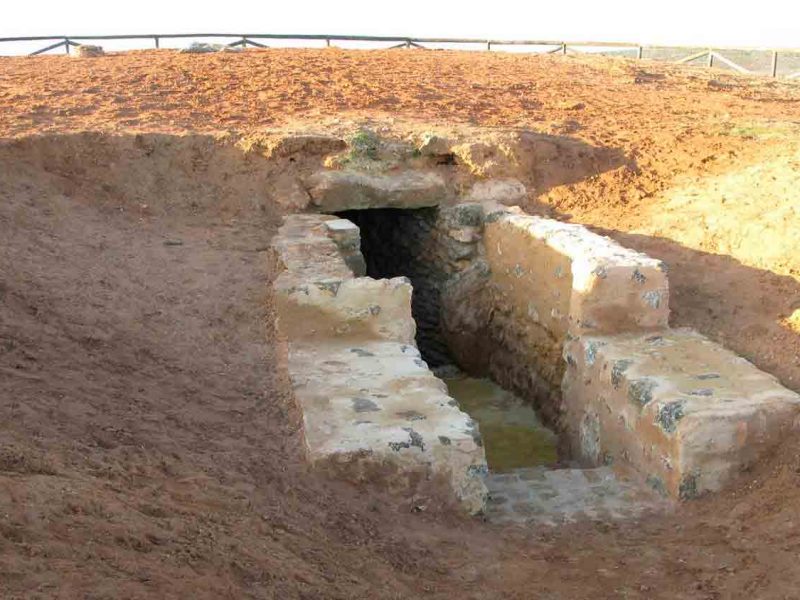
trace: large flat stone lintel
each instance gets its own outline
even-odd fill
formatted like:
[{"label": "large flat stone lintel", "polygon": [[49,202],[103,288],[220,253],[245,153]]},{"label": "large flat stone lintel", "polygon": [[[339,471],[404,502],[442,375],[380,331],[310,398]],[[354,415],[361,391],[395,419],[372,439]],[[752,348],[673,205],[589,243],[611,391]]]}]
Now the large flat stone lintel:
[{"label": "large flat stone lintel", "polygon": [[335,212],[354,209],[379,208],[416,208],[436,206],[449,200],[451,195],[443,178],[439,174],[431,172],[408,171],[390,174],[375,174],[352,171],[320,171],[309,177],[310,194],[314,205],[322,212]]}]

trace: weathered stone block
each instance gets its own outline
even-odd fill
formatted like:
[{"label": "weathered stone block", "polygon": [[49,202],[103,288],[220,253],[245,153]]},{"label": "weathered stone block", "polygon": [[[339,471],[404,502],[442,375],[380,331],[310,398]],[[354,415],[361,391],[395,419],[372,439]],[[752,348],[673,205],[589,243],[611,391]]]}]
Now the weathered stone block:
[{"label": "weathered stone block", "polygon": [[295,395],[303,409],[304,429],[309,460],[318,467],[332,469],[340,475],[357,482],[380,481],[396,492],[413,489],[426,481],[439,482],[451,489],[464,508],[471,513],[482,511],[488,495],[482,478],[488,473],[477,424],[458,408],[456,401],[449,396],[445,384],[433,375],[412,344],[389,341],[367,341],[359,344],[291,344],[288,364]]},{"label": "weathered stone block", "polygon": [[334,212],[352,209],[379,208],[414,208],[435,206],[448,200],[450,194],[444,180],[439,174],[431,172],[408,171],[395,174],[373,174],[354,171],[320,171],[309,178],[311,200],[322,212]]},{"label": "weathered stone block", "polygon": [[749,362],[691,330],[677,329],[658,332],[596,337],[588,336],[568,342],[564,355],[568,365],[562,384],[566,430],[574,453],[592,464],[612,464],[635,469],[654,487],[675,497],[690,498],[706,492],[719,490],[743,467],[751,463],[792,429],[797,428],[800,411],[800,396],[781,386],[773,376],[760,371]]},{"label": "weathered stone block", "polygon": [[668,324],[668,285],[665,267],[662,262],[621,246],[609,238],[595,234],[582,226],[534,216],[509,214],[487,224],[485,233],[487,256],[500,289],[520,296],[521,289],[527,292],[524,304],[531,314],[538,317],[544,326],[561,336],[567,331],[574,335],[601,333],[612,333],[663,328]]},{"label": "weathered stone block", "polygon": [[349,221],[326,215],[294,215],[287,217],[272,244],[275,257],[284,270],[276,278],[273,288],[281,347],[296,399],[303,413],[305,441],[310,462],[330,473],[362,482],[382,482],[392,490],[429,491],[444,487],[469,513],[483,510],[487,493],[483,481],[487,468],[478,428],[447,393],[445,384],[433,375],[414,344],[415,324],[411,312],[412,285],[403,277],[378,280],[354,276],[353,257],[361,257],[359,229]]},{"label": "weathered stone block", "polygon": [[500,209],[487,214],[483,235],[486,261],[491,272],[483,301],[492,307],[493,314],[490,330],[491,348],[488,371],[500,382],[536,402],[546,418],[557,421],[560,417],[559,388],[565,367],[562,357],[563,346],[569,336],[654,329],[667,326],[668,316],[668,288],[665,270],[659,261],[620,246],[610,239],[594,234],[585,227]]}]

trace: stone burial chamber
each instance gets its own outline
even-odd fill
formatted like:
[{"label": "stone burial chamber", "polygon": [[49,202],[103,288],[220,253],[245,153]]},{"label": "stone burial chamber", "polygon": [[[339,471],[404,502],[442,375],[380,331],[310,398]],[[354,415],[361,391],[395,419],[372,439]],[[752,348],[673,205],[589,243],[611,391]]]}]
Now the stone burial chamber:
[{"label": "stone burial chamber", "polygon": [[[336,186],[336,214],[299,214],[287,216],[271,247],[280,272],[273,285],[279,335],[294,396],[302,411],[307,455],[313,466],[360,483],[378,484],[408,497],[422,492],[440,494],[472,513],[492,512],[492,496],[503,498],[513,480],[512,496],[525,487],[529,504],[538,493],[567,499],[555,511],[574,506],[569,495],[584,494],[580,509],[592,513],[617,477],[627,490],[637,487],[667,499],[687,499],[726,487],[740,471],[797,426],[800,397],[741,358],[692,331],[669,328],[669,289],[666,265],[574,224],[528,215],[517,208],[482,202],[364,208],[361,199],[348,209],[344,192]],[[550,473],[495,474],[487,461],[479,426],[449,393],[439,375],[456,371],[490,379],[532,405],[559,437],[560,461]],[[593,486],[573,487],[576,480],[602,480],[603,489],[593,496]],[[518,500],[502,514],[530,514]],[[541,487],[557,481],[573,482],[555,491]]]}]

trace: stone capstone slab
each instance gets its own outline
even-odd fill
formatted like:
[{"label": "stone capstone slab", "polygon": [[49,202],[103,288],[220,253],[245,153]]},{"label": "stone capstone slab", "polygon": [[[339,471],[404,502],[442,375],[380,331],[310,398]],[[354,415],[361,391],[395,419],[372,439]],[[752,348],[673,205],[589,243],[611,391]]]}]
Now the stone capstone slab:
[{"label": "stone capstone slab", "polygon": [[328,171],[315,172],[308,180],[309,191],[313,204],[322,212],[335,212],[353,209],[380,208],[415,208],[436,206],[449,200],[451,195],[442,176],[434,172],[407,171],[389,174],[376,174],[354,171]]},{"label": "stone capstone slab", "polygon": [[749,362],[690,329],[676,329],[657,332],[603,336],[585,336],[567,343],[564,355],[568,366],[563,379],[562,391],[567,417],[564,421],[573,453],[589,463],[631,467],[643,475],[653,488],[671,496],[685,499],[721,489],[742,469],[753,462],[791,430],[799,428],[800,396],[780,385],[774,377],[759,370]]}]

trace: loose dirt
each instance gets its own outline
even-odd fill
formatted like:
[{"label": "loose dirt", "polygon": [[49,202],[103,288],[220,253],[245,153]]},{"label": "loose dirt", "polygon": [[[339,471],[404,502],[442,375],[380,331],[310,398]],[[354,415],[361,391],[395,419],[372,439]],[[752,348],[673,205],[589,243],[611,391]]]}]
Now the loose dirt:
[{"label": "loose dirt", "polygon": [[623,60],[409,51],[379,52],[271,50],[202,56],[147,51],[80,60],[55,57],[0,59],[0,134],[7,138],[0,164],[0,598],[795,598],[800,590],[800,439],[792,439],[742,477],[737,490],[685,504],[674,514],[633,523],[520,530],[454,516],[425,497],[403,502],[309,473],[302,460],[298,413],[289,400],[275,360],[266,248],[280,218],[276,205],[255,201],[259,179],[243,179],[242,169],[215,169],[200,151],[185,152],[154,175],[145,169],[110,184],[97,175],[108,155],[99,153],[95,164],[38,168],[11,138],[87,131],[180,133],[242,130],[335,118],[403,119],[532,129],[620,151],[627,164],[571,182],[537,186],[526,208],[584,222],[668,262],[671,269],[673,324],[694,326],[774,373],[789,387],[800,389],[800,268],[796,190],[800,86],[765,80]]}]

